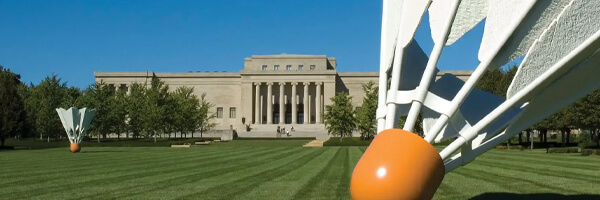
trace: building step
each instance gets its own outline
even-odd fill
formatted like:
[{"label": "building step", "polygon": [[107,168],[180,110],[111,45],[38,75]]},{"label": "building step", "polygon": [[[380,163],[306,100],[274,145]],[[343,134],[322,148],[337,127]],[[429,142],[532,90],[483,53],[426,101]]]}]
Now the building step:
[{"label": "building step", "polygon": [[323,147],[323,145],[324,141],[322,140],[313,140],[309,142],[306,144],[302,146],[304,147]]}]

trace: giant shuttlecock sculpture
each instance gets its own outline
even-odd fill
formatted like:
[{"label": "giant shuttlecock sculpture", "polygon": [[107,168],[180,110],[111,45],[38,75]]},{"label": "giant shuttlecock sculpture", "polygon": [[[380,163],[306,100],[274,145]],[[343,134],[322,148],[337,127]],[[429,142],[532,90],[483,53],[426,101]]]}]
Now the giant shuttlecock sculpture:
[{"label": "giant shuttlecock sculpture", "polygon": [[80,144],[87,133],[91,122],[97,112],[93,109],[84,108],[79,109],[72,107],[66,110],[62,108],[56,109],[60,118],[60,119],[69,139],[70,143],[70,151],[74,153],[79,152],[81,148]]},{"label": "giant shuttlecock sculpture", "polygon": [[[353,199],[432,199],[445,174],[470,162],[476,157],[600,86],[600,1],[572,0],[383,0],[379,88],[379,102],[377,112],[377,135],[356,166],[351,179],[351,194]],[[443,48],[452,44],[485,18],[485,26],[478,56],[480,63],[465,83],[448,73],[436,81],[437,64]],[[506,95],[506,99],[474,88],[486,70],[496,69],[524,55],[522,61]],[[413,39],[422,18],[428,10],[431,34],[435,43],[428,59]],[[423,118],[424,139],[411,132],[420,113]],[[452,139],[452,143],[439,152],[431,144]],[[403,128],[396,129],[400,116],[408,116]]]}]

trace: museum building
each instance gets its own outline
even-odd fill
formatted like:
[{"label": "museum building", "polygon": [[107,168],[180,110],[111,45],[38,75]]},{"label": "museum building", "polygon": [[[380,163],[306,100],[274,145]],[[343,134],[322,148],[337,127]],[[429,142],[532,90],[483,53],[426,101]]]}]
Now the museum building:
[{"label": "museum building", "polygon": [[[174,90],[178,87],[185,86],[194,88],[194,92],[198,97],[204,92],[208,101],[214,104],[213,111],[216,115],[215,121],[217,125],[214,130],[225,130],[231,127],[239,131],[244,130],[249,126],[254,131],[261,131],[274,130],[278,126],[294,126],[296,130],[315,131],[324,131],[323,119],[321,115],[324,111],[325,106],[331,104],[331,98],[337,93],[346,91],[352,98],[353,105],[359,106],[362,102],[364,95],[362,84],[371,81],[377,83],[379,72],[338,72],[338,67],[335,58],[322,55],[294,55],[283,54],[279,55],[255,55],[244,59],[244,68],[238,72],[193,72],[171,73],[139,72],[94,72],[96,82],[102,81],[117,89],[130,91],[131,83],[148,83],[153,76],[157,77],[170,86],[170,90]],[[445,73],[451,73],[465,81],[472,71],[439,71],[438,77]],[[421,52],[420,56],[426,59],[426,55]]]}]

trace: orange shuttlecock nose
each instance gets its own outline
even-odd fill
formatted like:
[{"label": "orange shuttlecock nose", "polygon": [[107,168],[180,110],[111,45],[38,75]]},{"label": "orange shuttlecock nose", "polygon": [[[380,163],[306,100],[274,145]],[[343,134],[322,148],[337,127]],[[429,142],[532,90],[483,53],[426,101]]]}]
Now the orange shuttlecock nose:
[{"label": "orange shuttlecock nose", "polygon": [[391,200],[408,199],[412,200],[417,199],[431,199],[439,186],[445,174],[445,168],[442,160],[435,148],[430,144],[416,134],[400,129],[388,129],[378,134],[367,149],[357,164],[352,175],[350,188],[352,199],[357,200],[361,200],[365,199],[372,200],[384,199]]}]

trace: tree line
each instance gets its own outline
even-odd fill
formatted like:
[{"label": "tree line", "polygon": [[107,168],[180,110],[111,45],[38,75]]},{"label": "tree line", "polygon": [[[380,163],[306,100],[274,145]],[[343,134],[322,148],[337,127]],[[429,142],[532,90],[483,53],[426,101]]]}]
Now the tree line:
[{"label": "tree line", "polygon": [[61,139],[65,137],[64,130],[55,109],[61,107],[66,108],[71,107],[96,109],[97,114],[92,122],[89,132],[91,136],[96,137],[99,143],[101,137],[106,138],[111,134],[116,134],[117,138],[153,138],[155,142],[157,137],[172,137],[174,133],[180,133],[181,137],[193,136],[196,131],[202,133],[217,125],[211,121],[217,116],[209,111],[215,106],[206,99],[206,94],[202,93],[199,97],[195,95],[192,87],[181,86],[172,91],[169,90],[169,86],[156,77],[152,77],[149,83],[132,83],[130,91],[120,90],[102,81],[94,83],[82,90],[75,87],[69,87],[56,75],[49,76],[36,85],[32,83],[26,84],[20,81],[20,76],[1,66],[0,67],[0,110],[2,117],[0,121],[0,139],[3,147],[5,139],[12,137],[17,139],[26,138],[39,138],[40,140]]},{"label": "tree line", "polygon": [[[595,141],[596,145],[600,147],[600,90],[596,90],[536,124],[524,131],[528,140],[535,129],[540,132],[540,142],[547,143],[547,139],[548,131],[555,130],[561,132],[561,144],[570,143],[570,135],[573,129],[581,129],[585,131],[580,138],[580,142],[590,142]],[[351,133],[356,130],[361,134],[361,139],[372,139],[376,133],[376,113],[378,97],[377,88],[373,82],[363,84],[363,89],[365,96],[361,105],[357,107],[352,106],[352,98],[346,93],[337,93],[332,99],[332,105],[325,106],[325,112],[323,115],[325,120],[326,128],[329,134],[340,137],[351,136]],[[517,67],[513,66],[506,69],[497,69],[487,71],[476,85],[477,89],[483,90],[506,98],[506,93],[517,71]],[[423,134],[420,120],[415,128],[415,133]],[[519,143],[522,143],[523,132],[518,135]],[[404,118],[401,118],[399,122],[400,128],[404,123]]]}]

